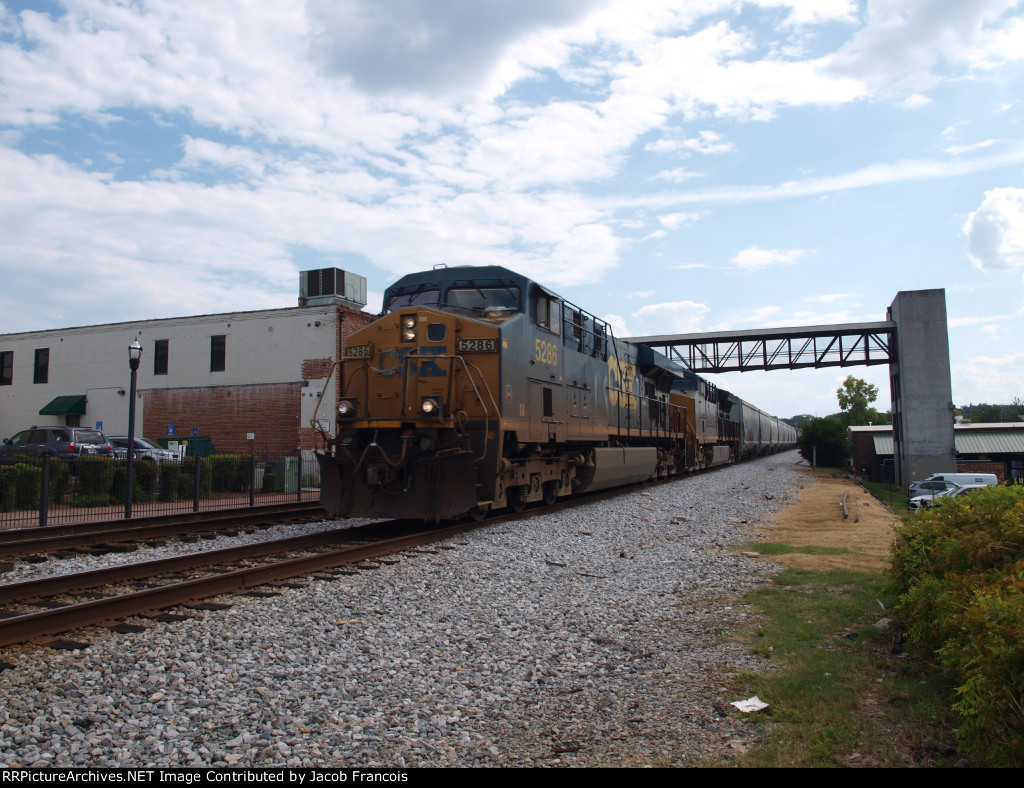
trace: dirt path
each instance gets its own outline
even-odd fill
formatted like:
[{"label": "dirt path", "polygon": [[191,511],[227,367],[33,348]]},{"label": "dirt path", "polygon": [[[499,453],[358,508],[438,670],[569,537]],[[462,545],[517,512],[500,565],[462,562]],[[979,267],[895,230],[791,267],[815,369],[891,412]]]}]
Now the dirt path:
[{"label": "dirt path", "polygon": [[[898,522],[898,517],[853,480],[834,478],[823,472],[806,469],[810,483],[797,494],[798,502],[780,510],[769,523],[760,529],[758,535],[763,542],[786,544],[795,548],[812,546],[848,550],[839,554],[784,553],[770,556],[771,561],[793,567],[820,570],[837,568],[878,569],[885,563],[893,537],[893,525]],[[842,503],[846,490],[849,516],[844,518]]]}]

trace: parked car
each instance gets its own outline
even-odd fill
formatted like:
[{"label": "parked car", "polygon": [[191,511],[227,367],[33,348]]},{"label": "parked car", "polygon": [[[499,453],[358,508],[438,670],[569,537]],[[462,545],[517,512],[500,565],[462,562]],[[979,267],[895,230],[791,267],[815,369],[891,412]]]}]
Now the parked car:
[{"label": "parked car", "polygon": [[73,460],[83,456],[95,456],[114,457],[114,450],[102,432],[92,428],[61,426],[31,427],[3,440],[3,445],[0,449],[0,460],[20,456],[37,457],[52,456],[67,460]]},{"label": "parked car", "polygon": [[954,486],[952,488],[934,492],[934,494],[922,494],[911,499],[909,503],[909,508],[914,510],[931,507],[936,501],[942,498],[947,498],[958,497],[976,490],[983,489],[994,485],[982,484],[970,484],[966,485]]},{"label": "parked car", "polygon": [[998,481],[996,475],[991,473],[975,473],[946,472],[942,473],[935,473],[920,481],[911,482],[908,486],[908,499],[924,493],[918,490],[939,489],[938,487],[927,487],[931,483],[950,482],[957,486],[974,485],[996,485]]},{"label": "parked car", "polygon": [[[145,459],[160,462],[177,459],[177,455],[173,452],[163,448],[149,439],[135,437],[134,442],[134,459]],[[113,445],[116,455],[120,458],[126,459],[129,441],[127,436],[110,436],[109,441]]]}]

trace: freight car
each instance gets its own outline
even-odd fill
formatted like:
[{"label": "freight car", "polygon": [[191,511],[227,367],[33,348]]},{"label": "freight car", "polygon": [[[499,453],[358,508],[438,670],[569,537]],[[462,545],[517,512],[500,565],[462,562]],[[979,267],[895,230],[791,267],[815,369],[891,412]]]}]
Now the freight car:
[{"label": "freight car", "polygon": [[340,389],[336,435],[327,437],[327,449],[319,454],[323,506],[343,516],[389,516],[436,521],[506,507],[519,511],[528,503],[696,470],[792,447],[796,438],[794,429],[675,364],[651,348],[615,339],[608,324],[526,277],[496,265],[435,269],[405,276],[386,290],[382,316],[347,337],[344,356],[336,366]]}]

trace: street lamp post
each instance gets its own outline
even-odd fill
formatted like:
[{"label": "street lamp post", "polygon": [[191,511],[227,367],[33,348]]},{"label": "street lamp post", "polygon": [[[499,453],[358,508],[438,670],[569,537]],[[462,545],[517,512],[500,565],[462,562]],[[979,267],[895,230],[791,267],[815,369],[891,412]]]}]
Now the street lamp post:
[{"label": "street lamp post", "polygon": [[141,361],[142,347],[136,339],[129,347],[129,361],[131,372],[130,381],[128,434],[127,473],[127,485],[125,505],[125,518],[129,519],[132,515],[133,481],[134,445],[135,429],[135,415],[137,372]]}]

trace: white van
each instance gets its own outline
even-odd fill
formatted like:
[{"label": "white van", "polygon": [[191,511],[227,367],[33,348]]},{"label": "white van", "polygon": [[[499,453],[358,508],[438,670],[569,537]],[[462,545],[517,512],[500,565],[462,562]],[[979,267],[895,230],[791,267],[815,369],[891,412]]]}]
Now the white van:
[{"label": "white van", "polygon": [[949,488],[949,482],[958,487],[970,485],[994,486],[998,484],[997,475],[989,473],[966,473],[952,472],[950,473],[935,473],[923,480],[908,484],[908,498],[912,498],[919,494],[927,492],[938,492]]}]

